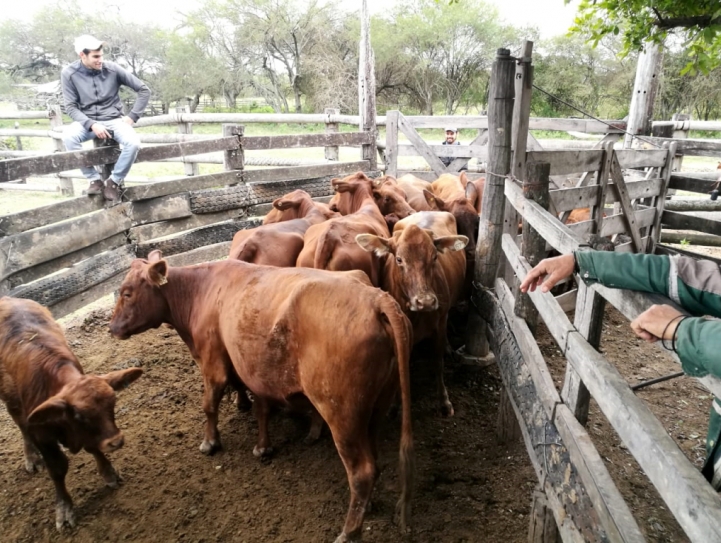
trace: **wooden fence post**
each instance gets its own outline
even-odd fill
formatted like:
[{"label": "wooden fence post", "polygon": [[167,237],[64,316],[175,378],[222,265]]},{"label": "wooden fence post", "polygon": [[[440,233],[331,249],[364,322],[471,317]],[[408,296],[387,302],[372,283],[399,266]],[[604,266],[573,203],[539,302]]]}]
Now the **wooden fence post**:
[{"label": "wooden fence post", "polygon": [[559,539],[559,532],[553,514],[548,505],[545,493],[541,490],[539,485],[533,494],[533,499],[531,509],[529,526],[528,543],[556,543]]},{"label": "wooden fence post", "polygon": [[[550,200],[550,176],[550,163],[536,162],[525,163],[526,171],[523,183],[523,194],[525,198],[533,200],[548,211]],[[531,266],[538,264],[546,255],[546,242],[542,235],[532,228],[524,218],[522,232],[522,245],[523,255]],[[515,313],[525,319],[531,331],[535,336],[538,317],[538,312],[527,294],[521,294],[516,298]]]},{"label": "wooden fence post", "polygon": [[[339,146],[326,146],[324,150],[326,160],[335,161],[339,160]],[[339,124],[336,122],[332,122],[326,121],[325,128],[325,134],[339,132]],[[333,115],[340,115],[340,110],[336,108],[325,108],[324,113],[329,117]]]},{"label": "wooden fence post", "polygon": [[[198,163],[194,163],[184,162],[184,170],[186,176],[196,176],[200,174]],[[178,124],[178,134],[192,134],[192,123],[179,121]],[[190,113],[190,105],[176,107],[176,114]]]},{"label": "wooden fence post", "polygon": [[372,143],[362,145],[361,160],[369,160],[369,169],[372,171],[377,169],[377,150],[376,141],[378,132],[376,122],[376,111],[374,55],[371,45],[370,28],[370,19],[367,4],[367,0],[363,0],[361,8],[361,29],[359,59],[359,106],[360,122],[359,127],[360,131],[370,132],[374,135]]},{"label": "wooden fence post", "polygon": [[398,173],[398,127],[399,111],[394,110],[386,112],[386,138],[385,161],[385,174],[390,176],[397,177]]},{"label": "wooden fence post", "polygon": [[[244,151],[242,146],[235,150],[224,151],[224,170],[244,170]],[[222,124],[222,131],[223,137],[237,136],[239,138],[244,135],[244,125],[228,124]]]},{"label": "wooden fence post", "polygon": [[[475,255],[474,281],[486,288],[493,288],[502,253],[501,238],[503,232],[504,192],[505,177],[510,170],[511,150],[512,120],[514,97],[515,62],[508,49],[498,49],[496,60],[493,65],[490,85],[488,121],[489,122],[488,163],[485,188],[480,219],[478,240]],[[466,338],[466,354],[477,357],[489,357],[489,348],[486,336],[486,323],[474,310],[469,315]]]},{"label": "wooden fence post", "polygon": [[[63,121],[61,108],[58,104],[51,107],[49,114],[51,131],[57,131],[58,135],[62,134]],[[58,176],[58,181],[61,194],[65,196],[74,196],[74,187],[72,178],[65,178]],[[53,145],[56,152],[63,152],[66,150],[62,139],[53,137]]]},{"label": "wooden fence post", "polygon": [[626,136],[624,142],[624,148],[632,148],[634,139],[631,135],[650,135],[654,103],[663,63],[663,46],[655,43],[646,42],[644,51],[639,55],[633,92],[631,100],[627,126],[627,132],[631,134]]},{"label": "wooden fence post", "polygon": [[[21,151],[23,150],[22,141],[21,137],[19,136],[15,136],[16,142],[16,150]],[[20,129],[20,125],[17,121],[14,123],[14,127],[17,131],[18,130]],[[27,179],[26,178],[22,178],[19,183],[27,183]]]}]

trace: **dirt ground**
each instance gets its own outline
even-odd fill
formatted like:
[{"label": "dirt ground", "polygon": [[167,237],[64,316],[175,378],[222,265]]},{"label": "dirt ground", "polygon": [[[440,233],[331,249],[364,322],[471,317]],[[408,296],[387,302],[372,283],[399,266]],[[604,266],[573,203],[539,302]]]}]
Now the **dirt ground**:
[{"label": "dirt ground", "polygon": [[[118,397],[117,420],[126,437],[126,446],[110,458],[125,480],[119,490],[104,489],[90,455],[82,452],[71,458],[67,483],[75,502],[78,527],[62,534],[55,532],[52,484],[45,472],[31,476],[23,470],[21,435],[0,405],[0,539],[4,542],[72,541],[289,542],[333,541],[342,526],[349,494],[344,471],[329,434],[310,447],[302,442],[310,422],[301,416],[277,413],[270,428],[277,454],[270,460],[260,461],[251,454],[257,432],[251,413],[239,413],[228,399],[223,402],[220,425],[225,450],[209,458],[198,452],[204,418],[201,408],[202,384],[198,370],[176,332],[163,327],[122,342],[109,337],[107,326],[111,310],[109,302],[97,309],[63,321],[69,341],[88,372],[100,373],[133,365],[143,367],[145,375]],[[445,379],[457,414],[449,420],[436,415],[431,374],[421,364],[413,366],[413,405],[417,466],[416,491],[413,502],[413,542],[526,542],[534,475],[521,440],[506,447],[495,443],[495,424],[501,383],[495,367],[481,369],[449,363]],[[588,430],[649,541],[668,542],[687,540],[641,471],[593,403]],[[699,467],[703,459],[703,441],[710,396],[691,379],[685,377],[638,391],[687,455]],[[654,348],[647,347],[629,333],[627,320],[613,310],[608,310],[601,348],[631,383],[677,371],[673,362]],[[380,462],[383,472],[374,492],[373,511],[366,517],[364,539],[368,542],[403,541],[392,519],[397,490],[398,419],[389,418],[382,436]],[[541,327],[538,340],[559,389],[566,364],[548,333]]]}]

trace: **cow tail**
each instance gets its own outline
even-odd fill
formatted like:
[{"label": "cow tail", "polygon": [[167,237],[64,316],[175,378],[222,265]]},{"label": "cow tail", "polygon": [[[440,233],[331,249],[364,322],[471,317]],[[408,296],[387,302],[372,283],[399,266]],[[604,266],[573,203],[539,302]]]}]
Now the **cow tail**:
[{"label": "cow tail", "polygon": [[401,531],[405,532],[410,518],[410,503],[413,491],[413,483],[415,468],[415,461],[411,412],[410,377],[409,370],[410,348],[412,341],[412,328],[409,320],[403,313],[397,303],[390,295],[384,294],[381,298],[381,311],[387,319],[391,329],[389,331],[394,340],[394,351],[398,366],[400,384],[402,411],[402,428],[399,455],[399,468],[401,483],[401,495],[396,506],[396,511],[399,515]]},{"label": "cow tail", "polygon": [[316,246],[316,249],[314,257],[314,268],[327,270],[337,242],[337,237],[331,224],[321,235]]}]

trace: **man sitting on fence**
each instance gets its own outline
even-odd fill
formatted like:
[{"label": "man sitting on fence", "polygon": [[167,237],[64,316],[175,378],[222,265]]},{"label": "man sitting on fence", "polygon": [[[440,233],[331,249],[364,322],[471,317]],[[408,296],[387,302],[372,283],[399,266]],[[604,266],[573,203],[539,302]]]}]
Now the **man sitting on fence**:
[{"label": "man sitting on fence", "polygon": [[[684,257],[595,251],[578,251],[574,253],[543,260],[529,272],[520,287],[522,292],[534,291],[538,285],[546,293],[561,280],[572,275],[575,270],[586,283],[599,283],[609,287],[656,293],[668,297],[695,316],[685,315],[669,305],[653,305],[630,324],[636,335],[649,342],[661,341],[666,348],[677,352],[685,373],[695,377],[711,375],[721,378],[721,320],[709,319],[705,315],[721,318],[721,270],[715,262]],[[715,398],[712,405],[706,443],[707,458],[702,473],[716,490],[721,490],[721,399]]]},{"label": "man sitting on fence", "polygon": [[[446,139],[442,143],[442,145],[460,145],[460,142],[456,140],[458,130],[454,127],[449,127],[445,129]],[[440,160],[446,167],[449,166],[454,159],[454,157],[439,156]],[[466,164],[461,167],[459,171],[469,170],[468,169]]]},{"label": "man sitting on fence", "polygon": [[[82,35],[75,40],[75,49],[81,58],[62,70],[61,79],[66,112],[74,122],[63,131],[63,140],[67,151],[81,150],[83,142],[96,137],[105,140],[111,137],[121,145],[122,151],[109,178],[103,181],[95,167],[88,166],[81,168],[82,173],[91,182],[87,190],[87,195],[104,194],[105,199],[116,205],[121,199],[123,182],[138,153],[140,141],[132,126],[142,114],[150,98],[150,90],[141,80],[113,62],[103,62],[103,42],[89,35]],[[122,84],[138,93],[135,102],[129,114],[124,116],[119,91]]]}]

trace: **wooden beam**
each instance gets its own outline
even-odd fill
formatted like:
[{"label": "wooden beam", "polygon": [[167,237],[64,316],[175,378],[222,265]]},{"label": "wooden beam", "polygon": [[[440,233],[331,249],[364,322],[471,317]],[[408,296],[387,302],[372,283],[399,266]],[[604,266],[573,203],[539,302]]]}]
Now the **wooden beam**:
[{"label": "wooden beam", "polygon": [[[559,212],[598,205],[599,197],[599,185],[592,185],[578,188],[572,188],[553,190],[550,192],[551,200],[554,204],[555,209]],[[627,181],[626,184],[628,190],[629,196],[632,200],[656,196],[660,193],[663,183],[660,178],[651,178],[653,179],[638,181]],[[618,193],[616,188],[612,183],[608,183],[605,198],[605,204],[613,203],[618,201]]]},{"label": "wooden beam", "polygon": [[[532,94],[533,72],[534,68],[531,63],[533,42],[529,40],[524,40],[521,47],[520,60],[516,67],[515,82],[515,96],[512,126],[512,143],[513,155],[511,167],[511,174],[519,179],[526,173],[526,150],[528,137],[530,110]],[[530,160],[529,162],[546,162]]]},{"label": "wooden beam", "polygon": [[616,150],[615,153],[620,165],[624,169],[640,168],[663,167],[667,162],[667,151],[663,149],[655,150],[626,149],[624,150]]},{"label": "wooden beam", "polygon": [[401,131],[415,147],[418,152],[426,161],[437,176],[447,173],[446,167],[415,130],[406,120],[403,114],[399,113],[398,120],[398,126]]},{"label": "wooden beam", "polygon": [[366,132],[344,132],[342,133],[314,134],[267,136],[245,136],[240,138],[240,144],[245,151],[254,150],[261,150],[295,148],[338,146],[359,146],[361,145],[375,143],[375,138],[373,134]]},{"label": "wooden beam", "polygon": [[693,139],[679,139],[667,138],[645,137],[643,139],[660,146],[666,143],[676,142],[677,146],[677,152],[684,155],[695,156],[705,156],[717,158],[721,155],[721,142],[704,141]]},{"label": "wooden beam", "polygon": [[102,197],[95,198],[84,196],[8,215],[0,216],[0,237],[7,236],[48,225],[69,218],[104,209],[104,201]]},{"label": "wooden beam", "polygon": [[[614,367],[585,340],[570,324],[565,314],[551,294],[537,290],[530,295],[560,349],[582,378],[599,407],[656,488],[674,516],[692,541],[705,542],[711,540],[721,540],[721,498],[705,480],[696,467],[691,464],[644,402],[631,391],[627,383]],[[524,279],[530,268],[522,259],[513,240],[504,236],[504,250],[520,279]]]},{"label": "wooden beam", "polygon": [[398,157],[400,154],[400,147],[398,143],[398,132],[399,128],[398,123],[400,112],[396,110],[386,112],[386,138],[385,161],[386,165],[385,174],[394,177],[398,177]]},{"label": "wooden beam", "polygon": [[623,211],[623,216],[628,228],[627,232],[631,235],[634,246],[635,252],[644,252],[644,247],[641,243],[640,229],[636,219],[635,212],[632,206],[628,191],[618,159],[612,155],[610,173],[619,196],[619,200]]},{"label": "wooden beam", "polygon": [[717,236],[721,236],[721,220],[708,219],[679,212],[664,210],[661,219],[662,224],[672,229],[681,230],[693,230],[707,234],[711,234]]},{"label": "wooden beam", "polygon": [[698,173],[688,174],[671,173],[669,188],[673,189],[699,193],[708,195],[713,189],[719,187],[718,174],[715,173],[708,176],[702,176]]}]

